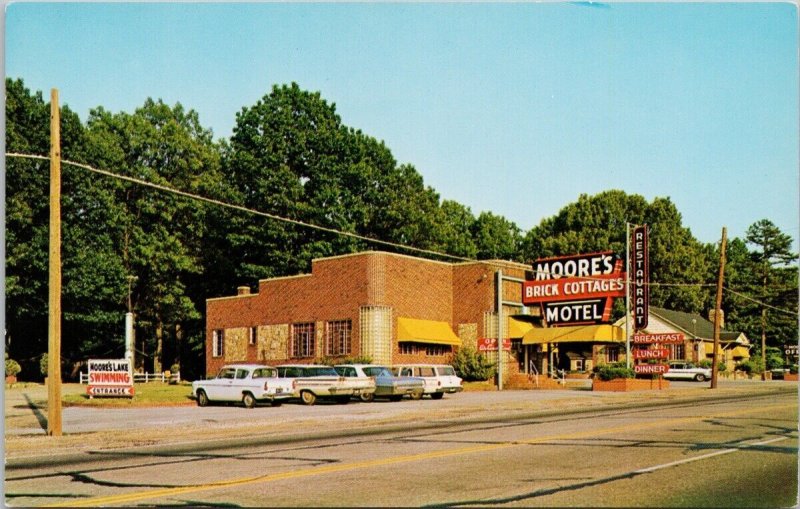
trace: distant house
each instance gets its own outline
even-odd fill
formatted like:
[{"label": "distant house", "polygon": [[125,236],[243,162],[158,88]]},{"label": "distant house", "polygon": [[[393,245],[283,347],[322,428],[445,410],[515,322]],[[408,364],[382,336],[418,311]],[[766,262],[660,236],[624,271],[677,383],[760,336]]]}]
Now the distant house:
[{"label": "distant house", "polygon": [[[714,325],[709,319],[697,314],[669,310],[651,306],[650,310],[648,327],[643,332],[652,334],[663,333],[682,333],[685,338],[684,344],[669,345],[670,353],[670,359],[685,360],[696,362],[713,359]],[[750,341],[744,333],[724,330],[724,319],[720,335],[718,362],[724,362],[729,369],[733,369],[736,365],[750,358]],[[624,327],[624,319],[618,321],[617,325]]]}]

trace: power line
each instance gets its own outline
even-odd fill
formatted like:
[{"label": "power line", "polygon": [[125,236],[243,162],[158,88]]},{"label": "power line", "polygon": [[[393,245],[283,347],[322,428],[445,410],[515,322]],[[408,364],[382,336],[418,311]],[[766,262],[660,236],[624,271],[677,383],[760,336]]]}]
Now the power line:
[{"label": "power line", "polygon": [[779,308],[753,298],[743,294],[735,291],[725,286],[725,290],[737,296],[754,303],[759,305],[779,312],[785,314],[795,317],[797,316],[797,312],[794,312]]},{"label": "power line", "polygon": [[[173,188],[95,168],[85,164],[62,159],[61,163],[84,169],[95,173],[141,185],[162,191],[220,206],[300,226],[382,245],[430,255],[471,262],[476,260],[440,252],[377,239],[354,233],[321,226],[260,211],[195,194]],[[14,157],[41,160],[49,160],[49,157],[36,155],[15,153],[6,153],[6,157]]]}]

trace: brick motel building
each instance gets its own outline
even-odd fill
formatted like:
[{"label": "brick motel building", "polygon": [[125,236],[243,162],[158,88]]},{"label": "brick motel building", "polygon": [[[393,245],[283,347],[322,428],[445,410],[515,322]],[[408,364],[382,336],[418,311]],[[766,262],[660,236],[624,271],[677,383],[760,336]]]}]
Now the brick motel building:
[{"label": "brick motel building", "polygon": [[215,374],[223,364],[244,361],[275,365],[283,363],[312,363],[327,359],[367,356],[375,363],[387,365],[412,362],[449,363],[458,347],[469,345],[481,351],[494,362],[498,361],[496,345],[492,351],[487,349],[488,338],[497,338],[497,271],[502,269],[502,292],[505,346],[502,361],[505,378],[520,373],[549,373],[548,365],[566,369],[589,370],[598,363],[615,361],[625,350],[622,329],[609,324],[543,329],[539,307],[526,307],[521,304],[522,282],[530,265],[495,260],[454,263],[440,262],[384,252],[369,252],[313,260],[310,274],[261,280],[256,294],[248,287],[240,287],[236,296],[207,299],[206,373]]}]

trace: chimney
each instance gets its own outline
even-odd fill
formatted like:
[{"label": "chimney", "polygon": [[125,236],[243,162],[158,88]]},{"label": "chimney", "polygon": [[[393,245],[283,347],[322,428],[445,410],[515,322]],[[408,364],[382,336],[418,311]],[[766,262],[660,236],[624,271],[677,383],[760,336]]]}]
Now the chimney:
[{"label": "chimney", "polygon": [[251,291],[249,286],[239,286],[237,289],[237,295],[239,296],[246,295],[250,295]]},{"label": "chimney", "polygon": [[[724,313],[724,311],[720,309],[719,311],[720,315],[720,328],[723,329],[725,328]],[[715,317],[715,310],[711,309],[708,313],[709,320],[712,324],[713,325]]]}]

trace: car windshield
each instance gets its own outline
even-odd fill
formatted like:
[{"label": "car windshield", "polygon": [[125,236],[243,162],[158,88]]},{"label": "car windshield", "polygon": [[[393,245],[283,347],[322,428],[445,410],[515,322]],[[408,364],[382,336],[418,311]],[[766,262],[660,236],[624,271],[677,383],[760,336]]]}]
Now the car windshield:
[{"label": "car windshield", "polygon": [[218,373],[217,378],[220,379],[233,379],[235,378],[236,370],[233,368],[224,368]]},{"label": "car windshield", "polygon": [[340,376],[333,367],[326,367],[322,366],[320,367],[310,367],[305,369],[306,372],[306,376]]},{"label": "car windshield", "polygon": [[372,377],[372,376],[379,377],[387,377],[392,376],[388,369],[384,367],[378,366],[374,366],[370,367],[364,367],[363,370],[366,375]]}]

